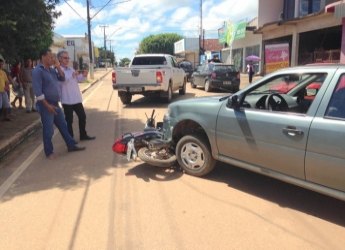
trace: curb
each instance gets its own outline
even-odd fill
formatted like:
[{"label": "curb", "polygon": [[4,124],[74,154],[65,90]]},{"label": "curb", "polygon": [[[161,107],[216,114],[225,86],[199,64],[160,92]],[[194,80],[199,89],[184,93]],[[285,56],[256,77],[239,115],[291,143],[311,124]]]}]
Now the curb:
[{"label": "curb", "polygon": [[[0,160],[5,157],[8,153],[14,149],[26,139],[40,128],[41,128],[41,120],[40,118],[36,120],[30,125],[23,130],[19,132],[18,132],[13,136],[7,140],[4,147],[0,148]],[[83,90],[81,90],[82,94],[86,92],[88,89],[108,75],[111,71],[107,72],[102,76],[86,86]]]}]

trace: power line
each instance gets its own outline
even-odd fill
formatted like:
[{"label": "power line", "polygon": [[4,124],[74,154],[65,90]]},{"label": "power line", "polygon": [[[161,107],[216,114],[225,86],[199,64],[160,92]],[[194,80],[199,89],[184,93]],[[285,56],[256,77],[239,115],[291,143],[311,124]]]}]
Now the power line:
[{"label": "power line", "polygon": [[[101,11],[112,1],[114,0],[110,0],[102,7],[101,8],[101,9],[96,12],[91,18],[92,19]],[[113,4],[118,4],[128,2],[132,0],[126,0],[124,1],[115,3]]]},{"label": "power line", "polygon": [[86,22],[88,21],[84,19],[71,5],[65,0],[63,1],[77,14],[80,18]]},{"label": "power line", "polygon": [[[111,6],[116,5],[122,3],[128,2],[132,0],[126,0],[124,1],[118,2],[110,4],[108,5]],[[94,9],[100,8],[104,8],[104,6],[95,6],[97,7],[93,6]]]}]

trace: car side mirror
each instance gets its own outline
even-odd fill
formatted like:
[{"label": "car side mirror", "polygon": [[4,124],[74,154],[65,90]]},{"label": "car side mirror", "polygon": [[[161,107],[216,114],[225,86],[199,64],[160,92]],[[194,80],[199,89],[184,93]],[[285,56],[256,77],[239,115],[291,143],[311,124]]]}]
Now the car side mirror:
[{"label": "car side mirror", "polygon": [[231,96],[228,100],[228,107],[234,108],[235,109],[239,109],[240,107],[240,105],[239,96],[235,94]]}]

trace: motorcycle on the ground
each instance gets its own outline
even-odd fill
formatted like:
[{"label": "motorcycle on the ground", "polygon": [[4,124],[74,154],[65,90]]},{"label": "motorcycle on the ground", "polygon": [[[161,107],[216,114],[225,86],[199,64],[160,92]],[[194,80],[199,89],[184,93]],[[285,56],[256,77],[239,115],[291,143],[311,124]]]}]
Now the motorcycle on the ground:
[{"label": "motorcycle on the ground", "polygon": [[147,119],[144,130],[137,132],[129,132],[124,134],[119,138],[116,139],[112,147],[113,152],[118,153],[116,154],[126,155],[128,161],[134,160],[138,157],[143,161],[151,165],[159,167],[169,167],[173,166],[176,162],[176,157],[173,149],[169,142],[164,140],[162,131],[163,123],[159,122],[155,125],[155,115],[154,117],[155,110],[153,110],[149,118],[146,114]]}]

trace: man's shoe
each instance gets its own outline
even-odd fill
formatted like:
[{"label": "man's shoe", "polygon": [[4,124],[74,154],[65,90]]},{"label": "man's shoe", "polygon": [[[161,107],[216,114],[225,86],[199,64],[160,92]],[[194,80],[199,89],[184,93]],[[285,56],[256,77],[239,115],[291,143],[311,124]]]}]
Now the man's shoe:
[{"label": "man's shoe", "polygon": [[85,147],[81,147],[74,145],[73,147],[69,148],[68,147],[68,152],[72,152],[85,150]]},{"label": "man's shoe", "polygon": [[80,139],[81,141],[86,140],[93,140],[97,137],[93,136],[91,136],[85,135],[87,136],[80,137]]}]

